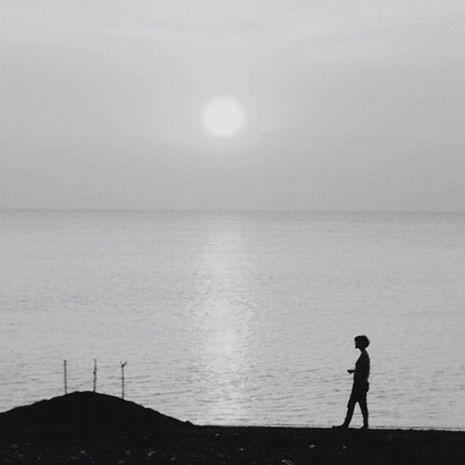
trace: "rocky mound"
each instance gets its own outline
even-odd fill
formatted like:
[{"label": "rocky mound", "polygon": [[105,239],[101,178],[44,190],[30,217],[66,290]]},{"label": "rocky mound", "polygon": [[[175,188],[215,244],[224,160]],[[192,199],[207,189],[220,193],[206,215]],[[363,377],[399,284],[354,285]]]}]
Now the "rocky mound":
[{"label": "rocky mound", "polygon": [[16,408],[0,414],[0,428],[23,430],[76,430],[103,429],[120,430],[149,429],[153,431],[182,428],[191,425],[129,401],[126,401],[116,397],[92,392],[76,392],[62,396],[37,402],[31,405]]}]

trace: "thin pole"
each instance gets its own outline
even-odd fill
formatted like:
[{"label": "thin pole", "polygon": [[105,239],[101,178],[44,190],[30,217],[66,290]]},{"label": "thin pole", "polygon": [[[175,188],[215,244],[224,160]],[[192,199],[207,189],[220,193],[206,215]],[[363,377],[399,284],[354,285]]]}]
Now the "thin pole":
[{"label": "thin pole", "polygon": [[64,360],[64,388],[65,396],[67,393],[67,360]]},{"label": "thin pole", "polygon": [[124,399],[125,395],[125,382],[124,369],[127,364],[126,360],[125,362],[121,362],[121,371],[122,389],[122,399]]},{"label": "thin pole", "polygon": [[97,386],[97,359],[94,359],[94,363],[93,378],[93,392],[96,392]]}]

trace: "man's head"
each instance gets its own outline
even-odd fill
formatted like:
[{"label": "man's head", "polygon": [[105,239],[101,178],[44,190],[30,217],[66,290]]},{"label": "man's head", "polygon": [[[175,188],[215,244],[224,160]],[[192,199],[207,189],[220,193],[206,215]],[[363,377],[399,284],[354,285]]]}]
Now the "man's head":
[{"label": "man's head", "polygon": [[355,347],[362,350],[367,348],[369,346],[370,342],[366,335],[359,335],[354,338],[355,343]]}]

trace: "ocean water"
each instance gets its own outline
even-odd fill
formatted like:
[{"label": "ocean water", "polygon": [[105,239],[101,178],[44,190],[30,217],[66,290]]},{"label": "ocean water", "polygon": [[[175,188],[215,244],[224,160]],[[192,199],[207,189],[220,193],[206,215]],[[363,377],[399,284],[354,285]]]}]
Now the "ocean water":
[{"label": "ocean water", "polygon": [[[173,416],[201,424],[245,424],[327,426],[342,422],[352,381],[346,370],[353,366],[359,352],[353,348],[353,336],[366,333],[372,341],[369,350],[372,362],[371,387],[368,399],[372,426],[465,428],[465,312],[465,214],[418,213],[234,213],[95,211],[0,211],[0,411],[63,393],[63,359],[68,361],[68,391],[92,389],[94,359],[98,359],[97,391],[121,395],[120,361],[126,361],[126,398]],[[356,411],[353,424],[361,424],[360,412]]]}]

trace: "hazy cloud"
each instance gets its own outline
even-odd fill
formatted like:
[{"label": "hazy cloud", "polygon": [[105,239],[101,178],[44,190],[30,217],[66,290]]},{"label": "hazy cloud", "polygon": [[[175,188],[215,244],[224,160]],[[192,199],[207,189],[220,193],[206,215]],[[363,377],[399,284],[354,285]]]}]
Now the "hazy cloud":
[{"label": "hazy cloud", "polygon": [[[236,1],[79,1],[0,1],[0,207],[107,208],[434,209],[465,209],[464,123],[465,119],[465,7],[462,1]],[[232,139],[215,139],[205,133],[201,119],[202,106],[213,95],[229,94],[244,102],[248,115],[246,128]]]}]

